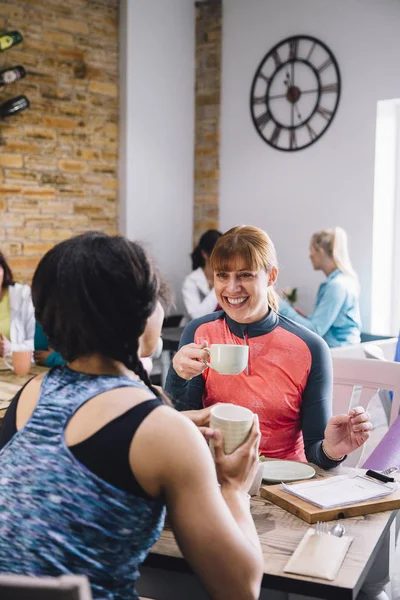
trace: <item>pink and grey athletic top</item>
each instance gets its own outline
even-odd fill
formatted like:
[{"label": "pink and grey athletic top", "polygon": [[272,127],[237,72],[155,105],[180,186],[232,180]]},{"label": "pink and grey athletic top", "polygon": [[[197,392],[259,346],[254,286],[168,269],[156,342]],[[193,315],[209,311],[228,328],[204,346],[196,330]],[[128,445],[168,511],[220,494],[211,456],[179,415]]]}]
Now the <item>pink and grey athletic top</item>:
[{"label": "pink and grey athletic top", "polygon": [[180,347],[193,342],[200,344],[206,340],[209,346],[214,343],[245,344],[249,346],[248,368],[239,375],[221,375],[210,368],[188,382],[178,376],[171,365],[166,382],[166,390],[172,398],[176,407],[180,411],[198,409],[212,405],[218,402],[232,403],[246,407],[258,414],[262,436],[259,450],[264,456],[277,458],[312,462],[324,468],[330,468],[339,464],[327,458],[322,448],[325,427],[331,415],[332,405],[332,367],[329,349],[324,340],[304,327],[272,311],[260,321],[249,324],[240,324],[233,321],[223,310],[191,321],[184,330],[180,342]]}]

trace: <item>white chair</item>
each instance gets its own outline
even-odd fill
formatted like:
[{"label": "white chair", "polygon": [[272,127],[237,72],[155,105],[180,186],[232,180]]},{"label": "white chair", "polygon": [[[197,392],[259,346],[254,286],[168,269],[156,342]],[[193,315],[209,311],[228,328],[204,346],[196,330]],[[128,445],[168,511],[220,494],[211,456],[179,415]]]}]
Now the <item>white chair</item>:
[{"label": "white chair", "polygon": [[34,577],[19,575],[0,575],[0,596],[1,600],[92,600],[91,592],[88,580],[85,576],[66,575],[59,577]]},{"label": "white chair", "polygon": [[331,357],[357,358],[365,358],[365,354],[363,349],[363,345],[361,343],[353,345],[346,346],[342,346],[330,349]]},{"label": "white chair", "polygon": [[[347,358],[343,356],[332,356],[333,366],[333,415],[347,413],[351,408],[360,405],[367,409],[372,398],[380,389],[393,391],[393,396],[390,406],[389,427],[393,423],[399,414],[400,400],[400,363],[373,359]],[[347,466],[361,463],[363,454],[363,449],[352,454],[346,461]]]},{"label": "white chair", "polygon": [[[397,337],[380,339],[369,342],[365,342],[358,344],[348,346],[344,346],[330,349],[332,357],[357,358],[363,358],[393,361],[395,354],[397,343]],[[389,426],[391,408],[392,404],[391,400],[390,391],[385,389],[380,389],[377,393],[382,404]]]},{"label": "white chair", "polygon": [[370,352],[372,347],[373,352],[379,352],[379,358],[385,359],[393,362],[394,358],[398,340],[397,336],[392,338],[385,339],[379,340],[375,340],[371,342],[365,342],[360,344],[365,352]]},{"label": "white chair", "polygon": [[351,358],[362,358],[365,356],[393,361],[397,343],[397,337],[377,340],[346,346],[341,346],[330,350],[332,356],[339,356]]}]

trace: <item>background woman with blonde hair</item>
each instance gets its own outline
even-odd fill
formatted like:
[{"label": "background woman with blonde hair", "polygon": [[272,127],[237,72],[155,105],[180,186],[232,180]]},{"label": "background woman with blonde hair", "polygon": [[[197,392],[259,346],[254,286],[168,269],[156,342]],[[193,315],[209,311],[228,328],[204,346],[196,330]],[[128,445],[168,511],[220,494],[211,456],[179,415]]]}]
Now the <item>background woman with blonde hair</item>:
[{"label": "background woman with blonde hair", "polygon": [[[260,451],[265,456],[283,459],[313,462],[325,468],[336,466],[348,454],[363,444],[368,438],[371,427],[368,414],[360,407],[351,411],[348,415],[331,416],[332,381],[331,357],[326,343],[317,335],[277,313],[277,299],[273,288],[278,274],[277,259],[274,246],[268,235],[259,228],[248,226],[239,226],[233,228],[220,237],[215,246],[210,259],[214,275],[214,287],[221,310],[192,321],[186,326],[167,378],[166,390],[172,397],[177,409],[183,411],[198,411],[198,422],[205,426],[210,406],[219,402],[232,403],[246,407],[258,414],[261,433]],[[222,375],[207,366],[204,348],[212,344],[246,344],[249,348],[248,368],[238,375]]]},{"label": "background woman with blonde hair", "polygon": [[322,337],[330,347],[334,347],[359,343],[360,339],[361,323],[359,307],[359,282],[350,260],[348,249],[346,232],[341,228],[337,227],[317,232],[312,236],[310,244],[310,259],[315,270],[322,270],[328,279],[319,288],[313,313],[308,316],[299,309],[291,307],[286,300],[282,300],[279,305],[279,313],[307,327]]}]

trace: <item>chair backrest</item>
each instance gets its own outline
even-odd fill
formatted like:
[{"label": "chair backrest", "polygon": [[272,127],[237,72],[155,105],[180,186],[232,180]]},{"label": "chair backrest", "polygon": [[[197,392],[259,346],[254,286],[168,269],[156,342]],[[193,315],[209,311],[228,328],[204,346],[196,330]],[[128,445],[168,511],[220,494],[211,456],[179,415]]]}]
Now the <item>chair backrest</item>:
[{"label": "chair backrest", "polygon": [[364,358],[362,357],[385,359],[391,361],[395,360],[394,359],[397,341],[397,338],[389,338],[385,339],[382,339],[346,346],[337,347],[330,350],[332,356],[339,356],[351,358]]},{"label": "chair backrest", "polygon": [[373,395],[380,389],[391,390],[393,394],[389,425],[393,423],[399,414],[400,400],[400,363],[371,359],[347,358],[333,355],[333,379],[334,383],[333,396],[333,414],[347,413],[349,409],[357,405],[367,407]]},{"label": "chair backrest", "polygon": [[92,597],[88,579],[84,576],[67,575],[56,578],[50,577],[34,577],[19,575],[0,575],[0,596],[1,600],[92,600]]},{"label": "chair backrest", "polygon": [[[400,364],[384,360],[337,357],[333,355],[333,414],[342,414],[359,405],[367,408],[374,395],[381,390],[392,390],[393,394],[391,401],[387,391],[387,406],[383,406],[388,418],[389,426],[393,424],[399,414],[400,400]],[[346,460],[346,466],[358,466],[362,464],[365,448],[365,443],[362,448],[352,453]]]},{"label": "chair backrest", "polygon": [[394,361],[395,354],[397,342],[396,336],[391,338],[362,343],[361,345],[365,352],[370,351],[371,347],[375,353],[378,348],[380,353],[379,358],[384,358],[389,361]]},{"label": "chair backrest", "polygon": [[356,345],[343,346],[329,349],[332,356],[333,357],[356,358],[365,358],[365,354],[363,350],[363,344],[354,344]]}]

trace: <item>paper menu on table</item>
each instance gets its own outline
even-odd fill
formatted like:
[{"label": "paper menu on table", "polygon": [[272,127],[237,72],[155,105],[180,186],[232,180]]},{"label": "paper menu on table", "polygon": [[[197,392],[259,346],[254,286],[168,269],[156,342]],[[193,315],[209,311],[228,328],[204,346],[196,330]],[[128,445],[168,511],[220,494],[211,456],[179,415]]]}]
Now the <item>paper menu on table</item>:
[{"label": "paper menu on table", "polygon": [[282,489],[287,492],[303,499],[322,508],[329,508],[373,500],[384,497],[391,494],[398,489],[399,483],[382,483],[362,475],[349,476],[338,476],[316,481],[291,485],[289,486],[282,483]]}]

